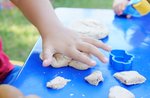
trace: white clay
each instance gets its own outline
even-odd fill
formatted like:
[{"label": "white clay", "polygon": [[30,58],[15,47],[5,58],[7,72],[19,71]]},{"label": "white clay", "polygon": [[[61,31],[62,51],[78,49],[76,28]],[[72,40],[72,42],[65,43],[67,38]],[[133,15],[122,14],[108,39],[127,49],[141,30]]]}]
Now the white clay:
[{"label": "white clay", "polygon": [[131,85],[144,83],[146,80],[146,78],[138,73],[137,71],[125,71],[121,72],[118,72],[113,75],[114,77],[123,83],[127,85]]},{"label": "white clay", "polygon": [[69,63],[69,67],[70,66],[76,69],[81,70],[86,70],[92,66],[89,66],[83,63],[73,60]]},{"label": "white clay", "polygon": [[129,91],[126,89],[119,86],[115,86],[110,88],[108,98],[135,98],[134,94]]},{"label": "white clay", "polygon": [[98,20],[88,19],[84,19],[86,20],[80,20],[73,23],[72,24],[70,28],[77,31],[78,33],[87,35],[96,39],[101,39],[106,37],[106,35],[107,37],[109,33],[108,30],[105,25],[100,22],[96,21]]},{"label": "white clay", "polygon": [[71,60],[72,59],[68,57],[61,54],[55,54],[52,59],[52,63],[51,66],[55,68],[58,68],[68,66],[68,65]]},{"label": "white clay", "polygon": [[58,77],[55,78],[49,82],[48,81],[46,86],[49,88],[56,89],[60,89],[64,87],[65,87],[66,84],[71,81],[71,80],[63,78],[63,77],[58,76]]},{"label": "white clay", "polygon": [[[59,68],[63,67],[68,66],[68,65],[71,60],[72,59],[68,57],[58,53],[57,53],[53,55],[52,60],[51,66],[55,68]],[[40,54],[40,59],[43,60],[42,54]]]},{"label": "white clay", "polygon": [[[81,70],[87,70],[89,68],[93,66],[87,66],[89,65],[79,62],[80,61],[71,60],[70,64],[69,62],[69,66],[70,66],[76,69]],[[91,55],[83,53],[86,55],[90,58],[91,58]]]},{"label": "white clay", "polygon": [[96,85],[100,84],[98,83],[104,80],[102,75],[101,71],[96,71],[92,73],[84,78],[86,81],[92,85],[98,86]]},{"label": "white clay", "polygon": [[[79,70],[85,70],[91,67],[83,63],[73,60],[70,58],[61,54],[58,53],[54,55],[52,59],[52,63],[51,66],[55,68],[59,68],[64,67],[69,65],[69,66]],[[86,55],[90,57],[91,57],[91,56],[84,53]],[[42,56],[40,55],[41,60],[42,58]]]}]

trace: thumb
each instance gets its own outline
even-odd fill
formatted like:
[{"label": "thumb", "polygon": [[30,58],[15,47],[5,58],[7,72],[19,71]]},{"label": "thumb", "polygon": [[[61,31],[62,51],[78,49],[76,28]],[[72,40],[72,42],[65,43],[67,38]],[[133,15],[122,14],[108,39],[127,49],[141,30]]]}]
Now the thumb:
[{"label": "thumb", "polygon": [[54,48],[50,47],[48,48],[44,48],[42,53],[43,61],[43,66],[47,67],[48,66],[51,64],[53,55],[54,53]]}]

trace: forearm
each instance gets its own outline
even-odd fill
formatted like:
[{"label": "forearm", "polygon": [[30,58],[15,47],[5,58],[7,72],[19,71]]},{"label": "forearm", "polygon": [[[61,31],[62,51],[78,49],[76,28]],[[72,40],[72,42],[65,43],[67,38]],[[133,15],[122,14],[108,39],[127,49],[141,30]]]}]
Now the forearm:
[{"label": "forearm", "polygon": [[[48,33],[49,34],[53,32],[56,32],[56,30],[62,26],[62,25],[56,15],[54,11],[50,1],[48,0],[11,0],[23,13],[31,22],[32,24],[36,26],[38,30],[39,30],[42,37],[46,37]],[[52,32],[48,32],[51,30]]]}]

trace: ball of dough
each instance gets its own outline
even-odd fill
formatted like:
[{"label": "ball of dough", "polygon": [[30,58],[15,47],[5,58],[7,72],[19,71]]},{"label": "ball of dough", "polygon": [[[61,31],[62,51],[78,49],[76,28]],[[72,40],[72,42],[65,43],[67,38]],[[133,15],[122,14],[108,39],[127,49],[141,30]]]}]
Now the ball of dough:
[{"label": "ball of dough", "polygon": [[98,86],[97,85],[100,83],[98,82],[104,81],[101,71],[94,71],[94,72],[84,78],[86,81],[92,85]]},{"label": "ball of dough", "polygon": [[135,98],[134,94],[129,91],[126,89],[119,86],[115,86],[110,88],[108,98]]},{"label": "ball of dough", "polygon": [[123,83],[127,85],[141,84],[142,83],[146,81],[146,78],[138,73],[137,71],[124,71],[122,72],[118,72],[113,75],[114,77]]},{"label": "ball of dough", "polygon": [[70,79],[66,79],[62,77],[58,76],[52,80],[49,82],[48,81],[46,86],[49,88],[56,89],[60,89],[64,87],[65,87],[66,84],[71,81]]},{"label": "ball of dough", "polygon": [[80,20],[73,23],[72,24],[70,27],[72,29],[76,31],[81,34],[83,34],[96,39],[101,39],[106,37],[106,35],[107,37],[109,33],[107,27],[103,24],[97,21],[97,20],[90,19],[86,19],[84,20]]},{"label": "ball of dough", "polygon": [[[71,60],[72,59],[68,57],[63,55],[64,54],[57,53],[53,55],[52,60],[51,66],[55,68],[59,68],[63,67],[68,66],[68,65]],[[40,55],[40,59],[43,60],[42,53]]]}]

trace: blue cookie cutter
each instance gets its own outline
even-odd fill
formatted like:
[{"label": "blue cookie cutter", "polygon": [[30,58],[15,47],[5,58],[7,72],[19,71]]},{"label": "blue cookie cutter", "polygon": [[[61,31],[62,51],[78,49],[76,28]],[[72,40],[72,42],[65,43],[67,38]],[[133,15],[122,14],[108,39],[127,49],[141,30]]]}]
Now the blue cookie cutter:
[{"label": "blue cookie cutter", "polygon": [[112,50],[110,54],[110,63],[113,68],[118,71],[121,71],[128,70],[132,69],[132,65],[134,57],[134,56],[128,53],[126,52],[128,51],[122,50],[114,49],[116,50]]}]

